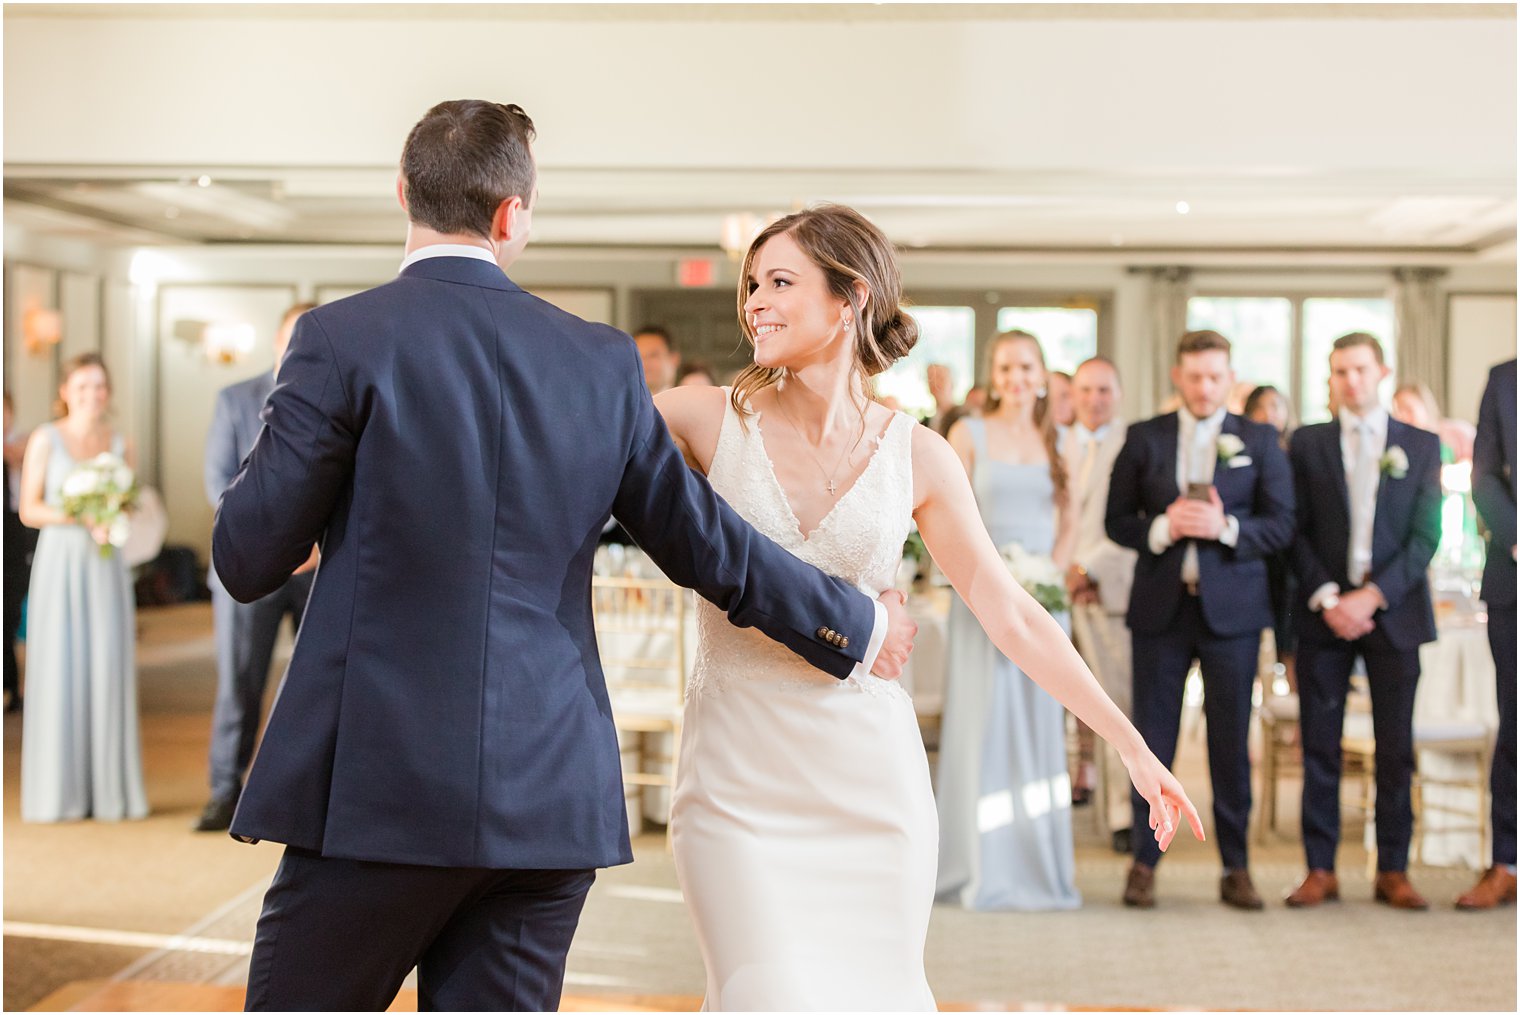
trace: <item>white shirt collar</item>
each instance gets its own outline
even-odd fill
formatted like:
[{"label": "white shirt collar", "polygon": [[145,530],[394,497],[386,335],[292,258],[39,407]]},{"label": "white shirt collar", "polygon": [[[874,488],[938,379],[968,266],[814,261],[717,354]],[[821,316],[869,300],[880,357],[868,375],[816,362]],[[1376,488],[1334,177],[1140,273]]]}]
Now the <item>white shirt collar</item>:
[{"label": "white shirt collar", "polygon": [[1213,429],[1221,428],[1228,407],[1222,406],[1209,416],[1202,419],[1195,417],[1184,405],[1179,407],[1178,412],[1179,420],[1184,428],[1191,429],[1201,424]]},{"label": "white shirt collar", "polygon": [[449,256],[476,258],[495,265],[495,258],[490,251],[482,247],[463,244],[432,244],[418,248],[406,256],[398,269],[403,271],[410,266],[424,259]]},{"label": "white shirt collar", "polygon": [[1072,429],[1079,437],[1086,441],[1097,442],[1103,441],[1112,430],[1113,425],[1111,421],[1102,425],[1095,430],[1090,430],[1084,425],[1080,423],[1074,423]]},{"label": "white shirt collar", "polygon": [[1338,417],[1343,434],[1354,432],[1358,429],[1359,424],[1364,421],[1368,424],[1374,436],[1385,437],[1388,425],[1389,415],[1386,409],[1379,405],[1375,407],[1363,416],[1359,417],[1354,413],[1344,408],[1340,410]]}]

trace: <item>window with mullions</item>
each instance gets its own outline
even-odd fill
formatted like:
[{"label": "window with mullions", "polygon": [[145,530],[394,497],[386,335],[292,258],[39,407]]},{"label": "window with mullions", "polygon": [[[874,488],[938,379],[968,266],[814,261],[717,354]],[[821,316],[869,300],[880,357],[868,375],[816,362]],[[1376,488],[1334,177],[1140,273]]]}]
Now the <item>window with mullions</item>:
[{"label": "window with mullions", "polygon": [[[1188,328],[1217,330],[1232,342],[1232,360],[1236,376],[1245,383],[1270,384],[1292,395],[1297,423],[1312,423],[1328,419],[1329,354],[1335,339],[1352,331],[1366,331],[1381,341],[1389,367],[1394,366],[1394,313],[1390,300],[1374,297],[1267,296],[1226,296],[1207,295],[1190,298],[1188,306]],[[1385,403],[1391,395],[1393,384],[1391,375],[1383,390]]]},{"label": "window with mullions", "polygon": [[974,308],[967,306],[914,306],[907,309],[920,327],[919,339],[910,354],[876,377],[876,391],[879,396],[896,398],[904,411],[920,417],[935,414],[935,403],[927,384],[927,366],[940,363],[950,369],[952,398],[959,405],[975,382],[976,322]]},{"label": "window with mullions", "polygon": [[1098,353],[1098,315],[1096,310],[1089,308],[1059,307],[1020,307],[1004,306],[997,311],[997,331],[1021,330],[1033,335],[1039,340],[1048,370],[1072,373],[1081,362]]}]

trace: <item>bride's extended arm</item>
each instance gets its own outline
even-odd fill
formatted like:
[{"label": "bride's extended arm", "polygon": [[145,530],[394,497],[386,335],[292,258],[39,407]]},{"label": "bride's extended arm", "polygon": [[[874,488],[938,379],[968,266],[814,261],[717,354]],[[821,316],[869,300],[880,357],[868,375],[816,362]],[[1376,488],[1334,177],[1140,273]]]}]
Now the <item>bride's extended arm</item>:
[{"label": "bride's extended arm", "polygon": [[1203,839],[1202,823],[1179,783],[1146,746],[1140,734],[1101,688],[1058,623],[1014,581],[984,528],[962,461],[947,443],[927,428],[916,428],[913,449],[915,518],[926,547],[996,646],[1037,683],[1119,751],[1139,792],[1151,803],[1152,826],[1164,850],[1177,829],[1172,813],[1181,811],[1199,839]]}]

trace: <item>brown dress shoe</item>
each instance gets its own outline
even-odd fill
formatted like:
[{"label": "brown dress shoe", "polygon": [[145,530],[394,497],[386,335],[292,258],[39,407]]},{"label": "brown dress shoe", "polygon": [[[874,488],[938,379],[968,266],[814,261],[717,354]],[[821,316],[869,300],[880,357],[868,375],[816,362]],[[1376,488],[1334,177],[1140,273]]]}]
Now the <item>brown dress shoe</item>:
[{"label": "brown dress shoe", "polygon": [[1338,884],[1336,876],[1331,870],[1314,869],[1309,872],[1300,885],[1285,898],[1286,905],[1295,908],[1305,908],[1317,906],[1325,901],[1339,901]]},{"label": "brown dress shoe", "polygon": [[1517,876],[1501,865],[1494,865],[1488,869],[1475,886],[1457,899],[1455,904],[1457,909],[1467,911],[1485,910],[1515,903],[1517,895]]},{"label": "brown dress shoe", "polygon": [[1395,908],[1411,910],[1425,910],[1429,908],[1429,904],[1414,888],[1404,872],[1379,872],[1374,883],[1374,896],[1376,900]]},{"label": "brown dress shoe", "polygon": [[1155,868],[1139,863],[1133,863],[1128,872],[1123,898],[1124,905],[1136,908],[1149,909],[1155,907],[1154,884]]},{"label": "brown dress shoe", "polygon": [[1243,868],[1225,871],[1220,883],[1220,893],[1221,901],[1234,908],[1251,911],[1264,910],[1264,903],[1254,887],[1247,870]]}]

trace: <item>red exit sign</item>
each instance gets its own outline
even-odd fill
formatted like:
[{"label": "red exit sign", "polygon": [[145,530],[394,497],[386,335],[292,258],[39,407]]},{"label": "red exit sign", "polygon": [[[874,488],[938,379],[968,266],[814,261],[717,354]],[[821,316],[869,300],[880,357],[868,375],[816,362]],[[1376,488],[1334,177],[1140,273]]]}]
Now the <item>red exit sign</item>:
[{"label": "red exit sign", "polygon": [[682,258],[677,263],[677,282],[681,287],[688,288],[711,287],[715,280],[715,262],[708,258]]}]

